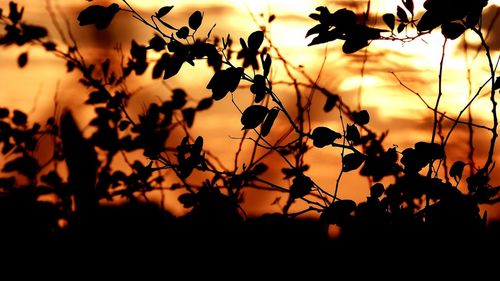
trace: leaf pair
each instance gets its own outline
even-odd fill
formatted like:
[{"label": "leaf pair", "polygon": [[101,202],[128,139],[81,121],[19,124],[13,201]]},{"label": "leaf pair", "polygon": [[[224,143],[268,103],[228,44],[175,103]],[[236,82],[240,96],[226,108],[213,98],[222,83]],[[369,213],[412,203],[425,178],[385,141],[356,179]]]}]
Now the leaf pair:
[{"label": "leaf pair", "polygon": [[313,130],[312,134],[313,144],[315,147],[322,148],[328,145],[329,145],[333,144],[336,139],[340,139],[342,136],[341,134],[330,129],[326,127],[318,127]]},{"label": "leaf pair", "polygon": [[120,8],[118,4],[114,3],[106,7],[99,5],[93,5],[86,8],[85,10],[81,11],[77,19],[80,26],[90,25],[94,25],[98,30],[102,30],[109,26],[115,15],[119,12]]},{"label": "leaf pair", "polygon": [[231,67],[224,70],[217,71],[211,79],[208,84],[206,88],[212,90],[212,98],[217,101],[223,99],[229,92],[233,92],[237,89],[241,79],[243,75],[243,68],[237,67],[239,68]]},{"label": "leaf pair", "polygon": [[310,46],[325,43],[339,39],[341,40],[345,40],[342,49],[344,53],[349,54],[353,53],[369,45],[370,40],[380,39],[380,34],[383,30],[369,27],[363,23],[357,23],[357,16],[353,11],[343,8],[331,14],[326,7],[318,7],[316,10],[320,11],[320,14],[311,14],[310,17],[321,22],[306,32],[306,37],[316,34],[318,35],[307,45]]},{"label": "leaf pair", "polygon": [[252,105],[246,109],[243,113],[241,118],[241,122],[243,126],[242,130],[249,129],[254,129],[258,126],[262,124],[261,131],[261,135],[264,137],[269,134],[273,124],[279,113],[279,109],[275,108],[269,110],[267,107],[259,105]]},{"label": "leaf pair", "polygon": [[252,33],[248,36],[247,42],[242,38],[240,38],[240,42],[242,49],[238,54],[237,59],[243,59],[243,68],[251,66],[255,69],[260,69],[256,57],[264,39],[264,32],[259,30]]}]

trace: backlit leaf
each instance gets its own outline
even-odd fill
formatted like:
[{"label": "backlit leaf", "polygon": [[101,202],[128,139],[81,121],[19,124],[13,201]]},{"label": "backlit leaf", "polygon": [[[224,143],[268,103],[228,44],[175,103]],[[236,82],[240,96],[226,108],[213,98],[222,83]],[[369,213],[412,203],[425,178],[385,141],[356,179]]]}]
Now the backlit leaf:
[{"label": "backlit leaf", "polygon": [[406,27],[406,24],[405,23],[401,23],[398,25],[397,32],[399,33],[403,32]]},{"label": "backlit leaf", "polygon": [[261,30],[257,31],[256,31],[249,35],[248,40],[248,46],[249,50],[256,52],[260,47],[262,44],[264,39],[264,35],[263,31],[259,31]]},{"label": "backlit leaf", "polygon": [[374,198],[378,198],[382,196],[384,192],[384,185],[381,183],[376,183],[370,187],[370,196]]},{"label": "backlit leaf", "polygon": [[413,0],[403,0],[403,3],[406,8],[411,14],[412,15],[414,15],[414,4]]},{"label": "backlit leaf", "polygon": [[342,136],[341,134],[330,129],[326,127],[318,127],[313,130],[312,134],[313,144],[316,147],[321,148],[331,144],[337,139],[341,138]]},{"label": "backlit leaf", "polygon": [[359,143],[361,138],[360,135],[359,131],[355,125],[347,125],[346,132],[346,139],[353,142],[354,144],[358,144]]},{"label": "backlit leaf", "polygon": [[343,172],[347,172],[358,169],[363,163],[365,159],[364,155],[358,152],[353,152],[355,153],[348,154],[343,157],[342,161],[343,169],[342,167]]},{"label": "backlit leaf", "polygon": [[197,197],[195,194],[189,193],[183,193],[185,194],[181,194],[178,198],[178,201],[182,204],[184,208],[190,208],[196,205],[198,201]]},{"label": "backlit leaf", "polygon": [[464,168],[467,165],[462,161],[458,161],[454,162],[449,172],[450,177],[456,178],[460,179],[462,176]]},{"label": "backlit leaf", "polygon": [[395,26],[395,18],[394,14],[387,13],[382,16],[382,18],[384,22],[391,30],[391,31],[394,30]]},{"label": "backlit leaf", "polygon": [[18,126],[22,126],[26,125],[28,118],[27,114],[19,110],[14,110],[12,120],[14,124]]},{"label": "backlit leaf", "polygon": [[157,52],[159,52],[165,49],[165,47],[167,44],[165,40],[161,37],[157,35],[155,35],[149,42],[149,47],[147,48],[150,48],[156,51]]},{"label": "backlit leaf", "polygon": [[263,137],[265,137],[269,134],[272,127],[279,113],[279,109],[275,108],[274,108],[270,110],[269,111],[266,118],[263,123],[261,129],[261,133]]},{"label": "backlit leaf", "polygon": [[406,13],[402,7],[398,6],[397,9],[397,14],[398,18],[402,21],[400,22],[408,23],[409,21],[408,17]]},{"label": "backlit leaf", "polygon": [[182,110],[182,114],[183,118],[186,123],[186,125],[190,128],[191,128],[194,122],[195,114],[195,109],[193,108],[187,108]]},{"label": "backlit leaf", "polygon": [[290,188],[290,197],[294,199],[300,198],[305,196],[309,194],[311,192],[313,185],[314,187],[314,182],[308,177],[302,174],[300,175],[299,175],[293,179],[292,184]]},{"label": "backlit leaf", "polygon": [[176,36],[181,39],[186,39],[189,35],[189,28],[185,26],[181,27],[176,33]]},{"label": "backlit leaf", "polygon": [[202,22],[203,15],[202,14],[200,11],[195,11],[189,18],[188,22],[191,29],[196,30],[199,28]]},{"label": "backlit leaf", "polygon": [[253,129],[260,125],[264,120],[269,111],[267,107],[259,105],[253,105],[249,107],[243,112],[241,119],[241,123],[245,126],[241,130],[248,129]]},{"label": "backlit leaf", "polygon": [[443,35],[447,38],[453,40],[457,39],[459,37],[465,32],[466,28],[465,26],[459,23],[451,22],[447,23],[442,24],[441,29]]},{"label": "backlit leaf", "polygon": [[26,66],[28,61],[28,54],[29,53],[25,52],[21,54],[20,54],[17,60],[18,65],[21,69],[22,68]]},{"label": "backlit leaf", "polygon": [[339,98],[337,95],[334,95],[328,94],[327,97],[325,104],[323,108],[323,109],[325,112],[329,112],[333,109],[337,102]]},{"label": "backlit leaf", "polygon": [[174,6],[165,6],[161,8],[160,8],[156,14],[157,17],[160,18],[166,15],[171,11]]},{"label": "backlit leaf", "polygon": [[211,98],[203,98],[198,104],[196,108],[197,111],[200,111],[208,109],[212,106],[213,102],[213,99]]},{"label": "backlit leaf", "polygon": [[352,115],[353,118],[355,123],[359,125],[365,125],[369,123],[370,119],[369,113],[365,110],[362,110],[358,112],[353,112]]}]

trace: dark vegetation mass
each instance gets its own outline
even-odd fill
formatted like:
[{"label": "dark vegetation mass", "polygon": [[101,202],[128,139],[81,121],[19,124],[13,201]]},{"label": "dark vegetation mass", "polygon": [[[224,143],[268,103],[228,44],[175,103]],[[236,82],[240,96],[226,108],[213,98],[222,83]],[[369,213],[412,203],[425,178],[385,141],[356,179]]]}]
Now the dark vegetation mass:
[{"label": "dark vegetation mass", "polygon": [[[126,13],[156,33],[148,42],[132,41],[122,63],[106,59],[99,64],[87,64],[75,40],[51,41],[46,28],[23,22],[23,14],[30,11],[12,2],[0,9],[2,32],[0,45],[12,48],[25,45],[39,46],[65,62],[68,72],[78,72],[81,84],[88,88],[86,104],[95,108],[95,115],[88,125],[95,130],[89,138],[84,137],[70,109],[37,124],[24,112],[5,106],[0,108],[0,146],[4,160],[0,182],[0,240],[10,258],[20,255],[25,262],[48,263],[53,254],[66,271],[79,267],[72,259],[89,255],[94,262],[84,266],[89,269],[108,268],[105,264],[114,263],[124,266],[154,264],[175,270],[173,265],[197,263],[244,271],[245,266],[272,268],[276,271],[331,269],[331,277],[349,263],[369,265],[390,273],[389,259],[415,271],[447,268],[440,260],[487,268],[484,253],[499,254],[499,232],[494,221],[487,227],[487,212],[480,212],[480,204],[494,204],[500,200],[499,187],[490,185],[490,176],[495,166],[494,160],[498,126],[496,93],[500,87],[495,63],[485,39],[482,12],[488,1],[427,0],[424,4],[425,13],[416,15],[413,0],[403,0],[394,14],[383,14],[380,27],[368,24],[369,10],[361,15],[345,8],[333,12],[323,6],[308,16],[315,22],[305,36],[312,37],[311,46],[341,40],[344,54],[358,53],[377,40],[389,40],[399,44],[423,38],[430,32],[442,32],[445,44],[468,32],[478,37],[491,74],[458,116],[447,115],[439,109],[442,92],[436,90],[436,103],[431,106],[433,121],[430,140],[423,140],[408,148],[386,146],[383,141],[387,133],[377,133],[370,128],[370,114],[365,110],[353,110],[340,96],[319,85],[304,71],[288,62],[274,45],[264,27],[235,42],[231,36],[219,37],[213,27],[206,35],[197,32],[203,24],[204,12],[194,11],[181,27],[169,23],[170,6],[161,7],[152,15],[144,16],[125,0],[106,6],[87,4],[77,18],[80,26],[90,25],[99,30],[106,29],[118,13]],[[238,107],[242,129],[241,144],[251,142],[256,152],[234,169],[223,168],[205,147],[203,136],[192,135],[190,130],[199,112],[209,110],[213,104],[229,97],[243,86],[253,95],[253,104]],[[195,97],[196,105],[184,89],[172,89],[171,98],[163,102],[153,103],[137,118],[128,113],[128,103],[132,95],[124,86],[128,78],[152,73],[152,79],[168,79],[178,74],[181,68],[206,63],[213,71],[212,78],[206,82],[206,98]],[[447,164],[447,140],[457,126],[469,126],[492,133],[486,161],[478,164],[473,158]],[[308,175],[309,165],[303,157],[313,149],[338,149],[343,166],[331,180],[333,189],[320,186]],[[247,217],[243,208],[244,190],[252,188],[282,193],[284,199],[281,213],[263,214],[259,217]],[[372,183],[369,196],[361,203],[336,196],[343,173],[359,173]],[[483,90],[490,93],[492,127],[477,126],[462,116]],[[175,217],[148,200],[148,193],[164,190],[183,190],[177,201],[189,211],[185,216]],[[296,108],[288,108],[274,89],[270,70],[277,64],[283,65],[292,82]],[[311,127],[311,92],[322,96],[324,113],[337,114],[343,130],[339,132],[325,126]],[[283,160],[281,170],[289,185],[266,178],[268,155],[277,155]],[[48,137],[53,140],[53,155],[49,162],[40,163],[35,156],[40,140]],[[341,235],[336,239],[328,239],[327,230],[332,224],[341,228]],[[29,62],[29,53],[21,53],[17,64],[23,69]],[[142,152],[142,160],[126,162],[128,153]],[[308,204],[304,210],[291,211],[298,200]],[[451,122],[451,131],[443,133],[440,129],[442,122]],[[275,130],[276,122],[286,122],[289,130]],[[118,169],[111,164],[118,158],[128,167]],[[317,213],[319,219],[301,219],[305,213]],[[174,132],[186,135],[172,145]],[[118,205],[102,204],[118,199],[125,203]],[[299,86],[295,74],[309,82]],[[392,185],[379,183],[385,178],[393,178]],[[64,174],[57,164],[65,164],[68,172]],[[271,14],[268,25],[277,18]],[[161,256],[151,259],[152,252]],[[120,65],[118,72],[111,66]],[[458,189],[461,182],[466,188]]]}]

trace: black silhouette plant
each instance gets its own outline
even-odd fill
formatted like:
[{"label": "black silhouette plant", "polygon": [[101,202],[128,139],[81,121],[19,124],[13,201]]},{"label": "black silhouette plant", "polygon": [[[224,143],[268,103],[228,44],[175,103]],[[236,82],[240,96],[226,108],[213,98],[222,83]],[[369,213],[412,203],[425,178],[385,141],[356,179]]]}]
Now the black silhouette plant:
[{"label": "black silhouette plant", "polygon": [[[254,31],[235,48],[229,35],[224,38],[212,37],[212,28],[204,38],[197,33],[203,22],[203,12],[195,11],[188,19],[186,25],[178,28],[168,23],[167,16],[174,6],[163,6],[148,20],[124,0],[121,8],[116,2],[108,6],[90,5],[78,15],[79,25],[94,25],[98,29],[106,29],[118,12],[127,12],[157,33],[146,43],[132,41],[128,59],[119,72],[111,70],[109,58],[100,65],[86,65],[76,43],[63,47],[47,39],[46,28],[26,24],[22,20],[24,10],[11,1],[8,15],[1,14],[1,22],[5,31],[0,39],[0,45],[40,45],[47,51],[66,61],[68,72],[78,71],[81,76],[80,83],[88,88],[88,98],[85,103],[94,107],[95,115],[90,124],[95,130],[90,138],[84,138],[70,112],[50,118],[44,125],[30,123],[26,114],[18,110],[0,109],[0,140],[3,154],[8,159],[3,166],[3,173],[15,172],[27,178],[25,182],[13,176],[0,178],[1,206],[4,211],[28,206],[44,212],[33,211],[45,218],[35,223],[48,233],[61,230],[61,220],[73,231],[89,228],[103,210],[100,201],[124,198],[131,202],[147,201],[149,192],[165,189],[183,191],[178,200],[190,212],[179,221],[192,225],[207,223],[227,226],[238,226],[250,222],[240,204],[244,197],[243,189],[252,188],[286,193],[289,197],[280,214],[263,218],[275,220],[293,219],[307,212],[317,212],[321,225],[339,225],[346,236],[362,237],[374,229],[385,235],[403,229],[433,233],[451,233],[460,229],[465,233],[479,232],[486,226],[486,213],[480,214],[479,204],[498,202],[500,188],[489,185],[497,136],[496,91],[499,87],[494,65],[480,25],[482,10],[488,1],[425,1],[426,11],[420,18],[415,14],[413,0],[405,0],[395,14],[385,14],[382,18],[388,28],[367,26],[367,14],[359,16],[353,11],[342,9],[331,13],[327,7],[319,7],[310,17],[319,22],[307,32],[306,36],[315,35],[310,46],[344,39],[342,50],[347,54],[354,53],[368,46],[374,40],[412,41],[440,27],[446,39],[457,39],[467,30],[472,30],[480,39],[489,61],[493,126],[488,129],[492,134],[487,160],[466,179],[468,190],[464,193],[458,188],[465,166],[474,164],[461,161],[453,163],[450,170],[439,173],[446,160],[446,145],[450,134],[461,121],[461,115],[478,97],[485,83],[458,116],[452,117],[439,112],[440,90],[433,108],[434,120],[431,142],[417,142],[412,148],[384,147],[385,134],[378,134],[369,129],[370,115],[366,110],[353,111],[340,97],[317,84],[305,72],[297,71],[309,82],[308,87],[318,90],[325,97],[324,112],[339,109],[343,131],[337,132],[325,126],[311,127],[307,125],[315,116],[310,116],[311,100],[292,82],[297,98],[296,116],[282,101],[279,94],[274,90],[270,72],[275,61],[282,61],[289,76],[294,80],[293,67],[271,43],[265,30]],[[240,110],[243,135],[240,146],[246,141],[253,141],[254,151],[261,148],[266,152],[259,156],[254,152],[249,162],[233,170],[222,167],[204,146],[203,136],[191,136],[190,130],[199,111],[211,109],[212,104],[228,97],[243,85],[248,86],[253,98],[252,104]],[[150,52],[156,52],[159,58],[152,67],[152,79],[168,79],[178,74],[186,62],[193,66],[204,59],[214,72],[206,87],[212,94],[192,106],[184,89],[173,89],[171,99],[160,103],[151,103],[138,118],[131,117],[127,107],[131,94],[123,86],[130,75],[144,75],[152,63]],[[329,191],[319,185],[307,173],[309,166],[303,158],[311,149],[338,149],[341,154],[342,166],[335,189]],[[341,175],[358,170],[373,183],[367,201],[359,203],[337,197]],[[283,186],[263,177],[268,169],[266,158],[271,154],[277,154],[285,164],[281,170],[291,185]],[[48,163],[39,163],[34,156],[40,138],[47,135],[53,138],[53,156]],[[454,122],[447,138],[437,143],[438,127],[445,118]],[[280,115],[286,120],[290,130],[283,133],[272,130]],[[49,170],[51,163],[65,162],[69,173],[66,178],[57,167]],[[128,162],[127,155],[136,151],[142,152],[143,161]],[[304,201],[308,207],[296,213],[289,212],[296,201]],[[186,136],[171,147],[173,132],[181,132]],[[117,159],[125,159],[126,169],[117,169],[112,163]],[[28,62],[28,53],[22,53],[17,61],[23,68]],[[38,199],[49,194],[56,198],[54,205]],[[394,178],[394,182],[386,186],[379,182],[388,176]],[[415,28],[416,37],[402,31]],[[196,182],[201,173],[203,180]]]}]

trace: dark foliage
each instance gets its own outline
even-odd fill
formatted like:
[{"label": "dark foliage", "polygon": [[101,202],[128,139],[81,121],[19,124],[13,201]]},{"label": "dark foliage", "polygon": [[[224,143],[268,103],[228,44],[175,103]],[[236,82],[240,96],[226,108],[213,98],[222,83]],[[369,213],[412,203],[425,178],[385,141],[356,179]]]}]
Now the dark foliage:
[{"label": "dark foliage", "polygon": [[[102,263],[109,258],[91,252],[106,248],[113,252],[111,262],[124,263],[122,254],[138,253],[138,259],[146,259],[153,252],[140,245],[145,241],[160,243],[158,250],[175,254],[174,262],[200,256],[209,265],[215,264],[211,253],[219,251],[224,258],[221,263],[237,269],[239,258],[259,254],[264,262],[277,262],[271,252],[289,255],[297,252],[306,254],[290,264],[299,271],[308,265],[310,257],[326,251],[337,263],[355,258],[377,267],[383,258],[408,265],[424,256],[428,264],[441,261],[428,252],[459,248],[476,254],[485,252],[489,242],[498,240],[487,235],[498,234],[498,226],[486,232],[487,213],[481,214],[479,204],[498,202],[500,187],[491,186],[490,178],[494,165],[492,160],[496,138],[493,134],[487,162],[481,167],[458,160],[440,177],[439,169],[446,160],[446,140],[438,144],[436,129],[439,122],[436,117],[431,142],[417,142],[410,149],[384,148],[383,141],[387,134],[376,134],[370,128],[370,114],[365,110],[351,110],[338,95],[313,84],[323,94],[325,114],[337,108],[341,115],[342,133],[323,126],[306,129],[310,111],[298,89],[297,116],[293,116],[274,90],[270,74],[274,57],[286,61],[268,42],[265,30],[258,30],[239,40],[240,48],[236,51],[229,36],[221,39],[211,37],[211,29],[206,37],[196,37],[205,17],[201,11],[192,12],[185,26],[177,28],[167,22],[173,6],[163,6],[147,21],[124,0],[126,7],[114,3],[108,6],[90,5],[77,16],[80,26],[93,25],[100,30],[108,27],[118,12],[127,11],[156,32],[144,45],[133,40],[121,73],[113,70],[110,58],[97,65],[85,64],[76,45],[63,50],[47,38],[47,29],[22,22],[24,9],[10,1],[8,15],[0,14],[4,30],[0,42],[2,46],[33,44],[65,60],[68,72],[78,71],[81,77],[79,82],[89,90],[86,104],[93,107],[95,113],[89,125],[93,128],[91,137],[85,137],[71,112],[66,112],[60,117],[51,117],[44,124],[32,123],[25,112],[0,107],[0,147],[5,160],[0,181],[0,209],[1,241],[14,241],[31,250],[53,247],[57,254],[70,257],[91,253]],[[359,51],[375,40],[413,40],[439,27],[445,38],[455,40],[469,29],[484,40],[479,26],[480,18],[487,1],[425,1],[426,12],[418,20],[415,16],[413,0],[405,0],[395,13],[381,16],[389,30],[367,26],[366,19],[347,9],[330,12],[327,7],[320,7],[309,17],[318,22],[305,36],[315,35],[309,46],[343,39],[343,53],[350,54]],[[209,110],[213,104],[234,94],[244,82],[254,101],[240,110],[243,135],[240,147],[248,140],[267,151],[262,158],[252,156],[249,162],[233,169],[222,168],[206,148],[204,137],[192,137],[190,128],[201,119],[199,112]],[[136,119],[126,111],[131,94],[123,85],[129,76],[145,74],[150,67],[153,79],[168,79],[178,74],[185,63],[193,66],[200,60],[205,61],[214,72],[206,87],[212,94],[196,100],[182,88],[172,89],[169,99],[149,104]],[[311,149],[334,149],[340,151],[342,166],[333,194],[324,189],[309,175],[305,156]],[[284,193],[288,198],[280,213],[248,218],[241,205],[246,187]],[[337,196],[341,175],[357,170],[373,183],[365,201],[357,203]],[[177,200],[188,212],[178,219],[155,205],[143,203],[151,191],[182,190]],[[272,153],[284,159],[286,164],[281,170],[289,184],[282,186],[265,177],[271,169],[264,156]],[[53,137],[53,155],[48,163],[40,163],[34,155],[43,136]],[[342,229],[339,240],[328,240],[325,230],[333,224]],[[318,212],[319,220],[299,220],[295,218],[307,212]],[[116,207],[104,206],[101,202],[124,199],[126,204]],[[306,202],[306,209],[292,214],[291,209],[297,201]],[[28,53],[21,53],[17,61],[21,69],[28,64]],[[494,95],[499,86],[492,71],[492,103],[496,106]],[[284,119],[289,130],[284,134],[274,127]],[[401,33],[408,28],[416,29],[417,37],[405,37]],[[113,164],[116,159],[126,159],[126,168],[117,169]],[[66,178],[57,167],[57,163],[65,163],[69,173]],[[141,160],[127,161],[129,153],[142,154]],[[467,193],[457,187],[463,178],[467,187]],[[470,164],[473,172],[467,177],[463,171]],[[155,51],[160,59],[154,61],[147,57]],[[180,140],[172,139],[179,131],[186,135]],[[385,185],[379,182],[389,177],[394,181]],[[496,120],[490,131],[495,132],[498,125]],[[42,200],[44,196],[52,196],[53,201]],[[426,253],[412,255],[422,248]],[[437,115],[439,103],[432,111]],[[281,137],[273,144],[273,136]],[[193,181],[202,176],[202,183]],[[453,251],[443,256],[453,257]]]}]

